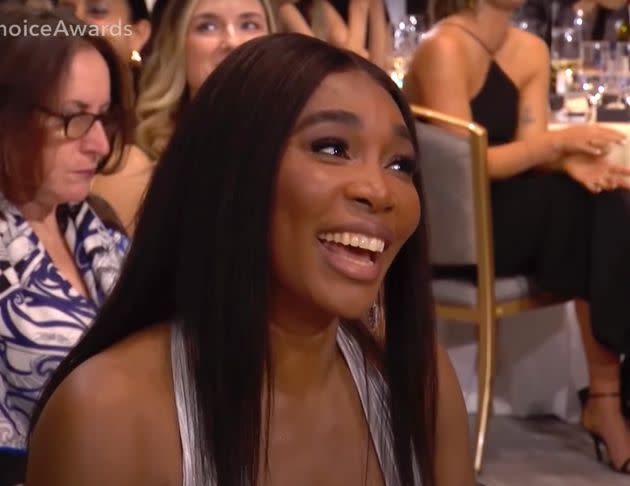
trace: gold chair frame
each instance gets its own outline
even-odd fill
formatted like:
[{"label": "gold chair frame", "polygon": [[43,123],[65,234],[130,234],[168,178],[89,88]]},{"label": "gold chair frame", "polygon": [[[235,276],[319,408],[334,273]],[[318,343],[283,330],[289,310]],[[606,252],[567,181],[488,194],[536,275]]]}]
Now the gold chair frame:
[{"label": "gold chair frame", "polygon": [[495,296],[495,268],[492,231],[492,218],[490,188],[490,181],[487,169],[487,132],[482,126],[416,105],[411,105],[411,109],[417,121],[433,123],[448,127],[459,132],[465,131],[470,138],[474,205],[477,278],[477,305],[473,307],[436,302],[436,314],[438,318],[476,324],[478,328],[479,353],[478,364],[478,402],[476,444],[474,459],[474,468],[477,473],[481,472],[487,428],[491,409],[496,358],[497,320],[526,311],[551,305],[559,304],[565,301],[554,296],[543,294],[497,303]]}]

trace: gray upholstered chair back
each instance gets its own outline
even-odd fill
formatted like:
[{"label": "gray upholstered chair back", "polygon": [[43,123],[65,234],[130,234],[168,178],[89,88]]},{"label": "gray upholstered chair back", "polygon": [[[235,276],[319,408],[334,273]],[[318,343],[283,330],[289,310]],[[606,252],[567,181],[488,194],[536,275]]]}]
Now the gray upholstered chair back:
[{"label": "gray upholstered chair back", "polygon": [[455,134],[437,126],[417,121],[416,126],[420,147],[420,165],[425,195],[423,206],[425,212],[428,216],[431,263],[435,265],[464,265],[477,263],[475,213],[473,181],[473,166],[471,146],[468,137]]}]

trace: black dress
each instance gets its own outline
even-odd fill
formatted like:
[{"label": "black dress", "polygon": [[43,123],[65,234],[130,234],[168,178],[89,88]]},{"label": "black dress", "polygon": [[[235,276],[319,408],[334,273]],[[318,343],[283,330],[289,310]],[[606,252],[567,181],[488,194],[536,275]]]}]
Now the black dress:
[{"label": "black dress", "polygon": [[[630,314],[626,305],[626,298],[630,303],[630,191],[621,189],[593,195],[564,173],[546,173],[533,170],[508,179],[493,182],[491,186],[496,273],[500,276],[519,274],[531,275],[541,288],[567,298],[582,298],[590,302],[593,332],[597,340],[611,350],[622,353],[630,350]],[[519,93],[517,87],[493,59],[490,65],[484,85],[470,104],[474,121],[487,128],[490,146],[508,143],[515,139],[518,120]]]}]

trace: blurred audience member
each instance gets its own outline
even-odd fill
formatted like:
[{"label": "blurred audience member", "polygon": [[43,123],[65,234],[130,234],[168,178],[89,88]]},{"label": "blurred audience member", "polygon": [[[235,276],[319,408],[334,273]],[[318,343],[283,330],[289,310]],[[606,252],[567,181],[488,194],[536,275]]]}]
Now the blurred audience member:
[{"label": "blurred audience member", "polygon": [[[446,353],[437,344],[430,291],[425,219],[421,214],[421,188],[414,123],[404,96],[382,70],[357,55],[308,36],[278,33],[248,42],[229,55],[201,86],[157,165],[123,275],[91,330],[57,371],[40,403],[29,445],[27,486],[173,484],[198,485],[303,485],[306,472],[320,484],[436,486],[474,486],[464,402]],[[385,344],[377,342],[370,333],[377,321],[362,321],[367,313],[387,320]]]},{"label": "blurred audience member", "polygon": [[380,66],[384,65],[390,35],[383,0],[279,0],[278,13],[279,22],[284,30],[317,37],[336,46],[348,49],[370,60]]},{"label": "blurred audience member", "polygon": [[157,159],[173,133],[177,119],[206,78],[231,51],[243,42],[271,32],[273,28],[273,16],[265,0],[187,0],[183,2],[157,0],[155,7],[160,19],[155,31],[150,54],[146,59],[139,87],[140,92],[137,107],[139,123],[136,134],[136,142],[142,151],[135,147],[121,170],[116,175],[97,177],[93,190],[107,200],[115,209],[129,230],[133,231],[136,214],[155,164],[144,153],[152,159]]},{"label": "blurred audience member", "polygon": [[151,34],[151,25],[149,21],[149,14],[145,0],[58,0],[58,7],[71,9],[78,18],[86,23],[101,26],[112,41],[122,58],[135,66],[142,61],[141,53]]},{"label": "blurred audience member", "polygon": [[[550,65],[548,48],[541,39],[510,26],[514,10],[521,3],[517,0],[476,0],[473,5],[467,0],[432,0],[431,5],[437,23],[423,39],[415,56],[406,90],[411,101],[466,120],[472,120],[487,128],[490,146],[488,153],[488,171],[492,181],[492,201],[496,270],[498,275],[530,274],[542,289],[567,298],[575,298],[590,375],[590,393],[582,418],[582,424],[592,435],[598,449],[605,444],[613,468],[630,474],[630,433],[621,414],[619,372],[619,356],[630,351],[630,323],[627,306],[630,283],[630,170],[607,159],[608,150],[625,141],[622,134],[596,125],[575,126],[552,132],[547,130]],[[437,269],[443,273],[459,272],[470,275],[469,269]]]},{"label": "blurred audience member", "polygon": [[[125,236],[106,226],[86,201],[93,177],[108,156],[112,156],[112,169],[132,129],[128,120],[132,108],[128,83],[118,57],[108,41],[98,36],[0,36],[0,226],[0,485],[20,482],[20,461],[25,453],[27,432],[33,407],[48,377],[89,326],[118,276],[127,242]],[[73,27],[73,20],[47,11],[36,11],[22,7],[4,7],[0,12],[0,24],[48,26],[52,31],[60,20]]]},{"label": "blurred audience member", "polygon": [[556,10],[555,16],[560,16],[561,12],[565,12],[562,16],[566,17],[561,21],[567,23],[566,12],[568,9],[573,15],[577,16],[579,11],[584,23],[583,31],[585,40],[600,40],[605,39],[613,41],[618,39],[620,23],[628,22],[628,0],[559,0],[555,2],[548,0],[527,0],[522,8],[522,16],[539,20],[542,25],[546,26],[546,40],[549,44],[551,40],[551,29],[554,18],[554,9]]}]

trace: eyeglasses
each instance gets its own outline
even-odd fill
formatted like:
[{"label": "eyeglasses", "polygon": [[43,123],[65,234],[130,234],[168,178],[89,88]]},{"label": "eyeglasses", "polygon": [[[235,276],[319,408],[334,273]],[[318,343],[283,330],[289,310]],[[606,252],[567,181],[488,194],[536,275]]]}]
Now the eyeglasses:
[{"label": "eyeglasses", "polygon": [[111,111],[101,114],[96,114],[85,112],[81,112],[70,115],[64,115],[42,107],[37,107],[40,111],[48,115],[62,120],[64,125],[64,134],[69,139],[75,140],[81,138],[89,131],[96,121],[100,121],[106,134],[107,138],[111,141],[119,128],[119,122]]}]

